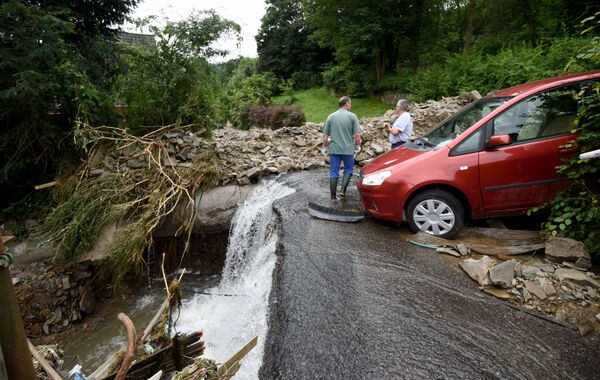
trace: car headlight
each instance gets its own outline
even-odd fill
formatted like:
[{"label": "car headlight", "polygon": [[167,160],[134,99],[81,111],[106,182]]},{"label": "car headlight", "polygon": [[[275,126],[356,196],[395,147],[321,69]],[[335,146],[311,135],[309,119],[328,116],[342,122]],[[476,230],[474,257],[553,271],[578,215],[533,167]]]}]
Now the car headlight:
[{"label": "car headlight", "polygon": [[363,178],[362,183],[363,185],[368,186],[377,186],[381,185],[384,181],[386,179],[391,176],[392,172],[390,170],[386,170],[386,171],[377,172],[372,174],[367,175]]}]

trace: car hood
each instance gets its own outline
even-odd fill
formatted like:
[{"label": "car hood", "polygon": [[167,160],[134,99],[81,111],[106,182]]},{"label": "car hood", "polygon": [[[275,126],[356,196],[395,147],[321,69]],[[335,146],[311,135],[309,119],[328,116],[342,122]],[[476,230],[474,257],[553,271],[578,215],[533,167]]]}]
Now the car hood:
[{"label": "car hood", "polygon": [[407,147],[399,147],[399,148],[391,150],[377,157],[362,168],[363,175],[365,175],[380,171],[385,170],[393,166],[393,167],[397,168],[404,165],[410,160],[415,157],[421,156],[432,151],[426,150],[411,149]]}]

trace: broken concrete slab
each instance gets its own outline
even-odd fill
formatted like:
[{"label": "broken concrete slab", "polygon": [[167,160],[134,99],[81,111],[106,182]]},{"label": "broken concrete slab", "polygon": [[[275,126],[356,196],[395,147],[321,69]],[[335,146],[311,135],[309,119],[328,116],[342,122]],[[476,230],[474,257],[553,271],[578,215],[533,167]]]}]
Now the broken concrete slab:
[{"label": "broken concrete slab", "polygon": [[489,274],[491,282],[496,286],[504,288],[508,288],[512,286],[512,282],[514,278],[517,261],[515,260],[509,260],[497,265],[493,267],[489,270]]},{"label": "broken concrete slab", "polygon": [[562,237],[551,237],[545,242],[546,256],[561,261],[565,260],[570,261],[575,261],[580,258],[590,258],[589,252],[583,243],[580,242],[573,239]]},{"label": "broken concrete slab", "polygon": [[589,277],[584,273],[580,271],[573,269],[564,268],[560,268],[556,270],[555,275],[558,280],[562,282],[566,280],[572,282],[582,285],[587,286],[591,286],[596,288],[600,288],[600,281],[598,281]]},{"label": "broken concrete slab", "polygon": [[488,256],[485,256],[478,260],[472,259],[466,259],[460,262],[459,265],[469,276],[483,286],[490,285],[490,281],[488,275],[489,269],[495,265],[495,261]]}]

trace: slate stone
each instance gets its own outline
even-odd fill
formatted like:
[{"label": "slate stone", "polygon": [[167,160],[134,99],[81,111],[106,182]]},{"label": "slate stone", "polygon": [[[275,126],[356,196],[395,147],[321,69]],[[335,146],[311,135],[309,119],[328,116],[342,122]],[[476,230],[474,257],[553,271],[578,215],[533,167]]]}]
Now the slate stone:
[{"label": "slate stone", "polygon": [[542,287],[539,282],[540,281],[525,281],[525,286],[528,291],[539,299],[542,300],[546,299],[547,296],[543,290]]},{"label": "slate stone", "polygon": [[561,281],[561,282],[566,281],[571,281],[571,282],[586,286],[591,286],[595,288],[600,288],[600,282],[596,280],[589,277],[584,273],[574,269],[560,268],[555,271],[555,277]]},{"label": "slate stone", "polygon": [[515,260],[510,260],[502,263],[493,267],[489,271],[489,276],[492,283],[496,286],[503,288],[507,288],[511,287],[514,278],[517,261]]},{"label": "slate stone", "polygon": [[469,276],[483,286],[490,285],[490,281],[488,275],[489,270],[496,262],[488,256],[485,256],[479,260],[471,259],[466,259],[460,262],[459,265]]},{"label": "slate stone", "polygon": [[561,237],[552,237],[547,240],[545,244],[545,255],[555,259],[571,261],[575,261],[580,258],[590,258],[589,252],[583,243],[580,242],[573,239]]}]

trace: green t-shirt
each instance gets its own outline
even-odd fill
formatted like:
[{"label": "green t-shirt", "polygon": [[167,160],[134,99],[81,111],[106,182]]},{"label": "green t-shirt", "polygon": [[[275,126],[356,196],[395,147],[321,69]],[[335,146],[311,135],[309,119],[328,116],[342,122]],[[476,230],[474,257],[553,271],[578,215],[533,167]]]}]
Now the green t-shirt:
[{"label": "green t-shirt", "polygon": [[329,144],[329,154],[354,154],[354,135],[360,132],[360,128],[357,116],[344,108],[340,108],[335,112],[329,115],[324,125],[323,133],[328,135],[332,138]]}]

